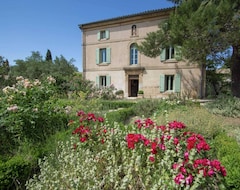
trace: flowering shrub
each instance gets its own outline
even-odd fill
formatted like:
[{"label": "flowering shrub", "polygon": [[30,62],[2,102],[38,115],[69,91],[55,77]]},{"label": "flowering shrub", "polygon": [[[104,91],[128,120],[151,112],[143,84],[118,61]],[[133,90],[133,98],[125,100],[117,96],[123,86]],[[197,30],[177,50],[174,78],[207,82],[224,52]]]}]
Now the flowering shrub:
[{"label": "flowering shrub", "polygon": [[11,151],[11,148],[7,145],[11,144],[15,146],[23,141],[33,142],[34,143],[43,141],[51,134],[62,128],[67,124],[67,118],[64,112],[55,105],[56,98],[54,98],[56,91],[54,84],[56,80],[52,77],[48,77],[45,81],[39,81],[38,79],[31,81],[22,77],[16,77],[17,83],[11,87],[9,86],[5,87],[2,91],[1,99],[0,104],[0,115],[1,119],[0,122],[1,134],[5,139],[0,138],[5,142],[0,144],[0,150]]},{"label": "flowering shrub", "polygon": [[224,176],[226,176],[226,170],[218,160],[209,160],[207,153],[210,147],[201,135],[186,131],[186,127],[183,123],[175,121],[170,122],[166,125],[158,125],[152,120],[148,118],[144,120],[137,120],[134,125],[124,126],[116,123],[111,127],[103,117],[96,117],[94,114],[81,111],[77,113],[79,122],[71,121],[70,126],[78,125],[73,131],[74,138],[65,144],[60,143],[56,155],[52,155],[40,163],[41,172],[39,176],[35,175],[34,178],[27,182],[27,189],[49,189],[53,188],[60,189],[126,189],[130,190],[137,189],[209,189],[218,189],[223,186]]}]

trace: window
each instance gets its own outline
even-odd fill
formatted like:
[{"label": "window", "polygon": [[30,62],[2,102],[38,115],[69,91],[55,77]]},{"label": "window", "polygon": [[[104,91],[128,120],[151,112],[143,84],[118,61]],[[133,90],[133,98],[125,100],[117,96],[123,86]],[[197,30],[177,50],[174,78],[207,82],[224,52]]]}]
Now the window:
[{"label": "window", "polygon": [[166,59],[173,59],[174,57],[174,48],[172,47],[168,47],[170,48],[166,48]]},{"label": "window", "polygon": [[173,89],[174,75],[165,75],[165,91],[170,91],[171,90],[172,92]]},{"label": "window", "polygon": [[167,75],[161,74],[160,77],[160,92],[171,91],[176,92],[180,92],[181,84],[181,75],[179,74],[171,75]]},{"label": "window", "polygon": [[104,87],[108,85],[107,84],[106,76],[100,76],[99,79],[99,85],[100,87]]},{"label": "window", "polygon": [[136,45],[137,44],[132,44],[130,47],[130,63],[131,65],[136,64],[138,64],[138,51]]},{"label": "window", "polygon": [[103,76],[97,76],[96,79],[96,84],[99,88],[106,87],[111,85],[111,77],[109,75],[105,75]]},{"label": "window", "polygon": [[174,47],[169,47],[162,50],[160,57],[161,61],[172,60],[170,59],[180,60],[181,58],[181,54],[180,47],[178,46]]},{"label": "window", "polygon": [[96,51],[96,64],[98,64],[105,63],[110,64],[111,49],[109,48],[97,48]]},{"label": "window", "polygon": [[105,39],[106,37],[106,31],[100,31],[100,39]]},{"label": "window", "polygon": [[102,48],[104,49],[100,49],[99,52],[100,53],[99,56],[99,60],[102,64],[102,62],[106,62],[106,52],[107,52],[106,48]]},{"label": "window", "polygon": [[132,25],[131,34],[133,36],[137,35],[137,29],[136,25]]},{"label": "window", "polygon": [[98,40],[109,39],[109,30],[102,30],[100,31],[99,31],[97,35],[98,35]]}]

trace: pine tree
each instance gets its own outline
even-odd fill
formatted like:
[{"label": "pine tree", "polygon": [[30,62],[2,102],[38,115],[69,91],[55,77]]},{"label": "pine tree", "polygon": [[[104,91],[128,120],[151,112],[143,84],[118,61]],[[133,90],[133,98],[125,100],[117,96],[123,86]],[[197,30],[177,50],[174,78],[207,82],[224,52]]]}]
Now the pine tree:
[{"label": "pine tree", "polygon": [[147,56],[154,57],[160,54],[163,48],[169,45],[178,45],[182,46],[182,53],[184,57],[191,61],[202,65],[207,64],[207,59],[219,57],[224,60],[225,51],[230,49],[232,50],[231,59],[231,87],[232,95],[240,98],[240,22],[240,0],[206,0],[202,1],[198,0],[168,0],[176,4],[175,8],[167,21],[161,24],[159,30],[153,33],[148,34],[143,43],[139,47],[140,52],[141,52]]}]

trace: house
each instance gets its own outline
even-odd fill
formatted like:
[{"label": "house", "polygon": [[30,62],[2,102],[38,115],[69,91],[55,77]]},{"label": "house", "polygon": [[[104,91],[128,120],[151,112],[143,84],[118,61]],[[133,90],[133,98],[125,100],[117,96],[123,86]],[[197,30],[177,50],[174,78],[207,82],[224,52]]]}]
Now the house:
[{"label": "house", "polygon": [[138,51],[136,45],[143,41],[149,32],[156,31],[160,22],[168,18],[173,8],[162,9],[149,11],[141,13],[103,20],[82,24],[78,25],[82,32],[82,46],[83,68],[83,76],[87,79],[95,82],[98,87],[104,87],[112,85],[118,90],[124,90],[124,98],[131,97],[136,97],[139,90],[143,90],[145,98],[161,98],[168,97],[173,94],[180,96],[196,98],[202,96],[204,92],[202,87],[204,79],[202,69],[196,64],[192,64],[187,62],[181,61],[179,47],[171,47],[164,49],[159,57],[153,58],[146,57]]}]

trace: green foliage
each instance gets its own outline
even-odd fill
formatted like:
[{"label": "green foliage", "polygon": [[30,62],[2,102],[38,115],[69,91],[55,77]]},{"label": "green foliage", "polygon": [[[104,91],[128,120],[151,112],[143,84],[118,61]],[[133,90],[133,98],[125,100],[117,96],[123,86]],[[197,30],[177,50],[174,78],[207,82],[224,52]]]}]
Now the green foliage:
[{"label": "green foliage", "polygon": [[215,60],[221,66],[225,60],[229,61],[229,57],[226,53],[230,48],[232,51],[231,56],[231,72],[232,78],[231,91],[234,96],[239,97],[240,95],[240,78],[238,77],[240,73],[240,59],[238,51],[240,35],[238,31],[240,26],[239,15],[239,1],[235,1],[231,0],[227,1],[223,0],[215,1],[171,1],[173,2],[177,2],[178,6],[177,5],[168,19],[160,24],[159,31],[149,33],[139,47],[140,51],[147,56],[151,57],[155,57],[159,55],[164,47],[171,45],[177,46],[181,46],[181,51],[184,58],[194,63],[205,66],[207,59],[207,65],[209,60]]},{"label": "green foliage", "polygon": [[45,60],[48,61],[52,62],[52,58],[51,51],[48,49],[47,51]]},{"label": "green foliage", "polygon": [[227,186],[227,189],[233,189],[235,190],[240,189],[240,172],[239,174],[240,168],[240,164],[239,166],[240,160],[240,149],[239,145],[234,138],[229,137],[226,133],[220,133],[214,140],[214,145],[217,156],[217,157],[222,163],[226,168],[227,172],[226,182]]},{"label": "green foliage", "polygon": [[124,93],[124,91],[122,90],[118,90],[114,93],[117,95],[123,95]]},{"label": "green foliage", "polygon": [[100,109],[103,110],[112,110],[120,108],[128,108],[136,104],[136,102],[130,101],[119,101],[109,100],[111,101],[107,100],[101,100],[100,103]]},{"label": "green foliage", "polygon": [[[223,177],[225,173],[224,167],[216,160],[208,160],[207,165],[193,165],[193,162],[206,161],[206,156],[205,152],[208,148],[203,137],[189,133],[190,137],[180,130],[186,126],[179,122],[172,122],[167,126],[161,125],[161,130],[155,122],[149,119],[137,121],[137,126],[125,126],[117,124],[111,125],[104,123],[103,118],[96,118],[93,113],[85,114],[82,111],[77,114],[81,116],[73,125],[77,126],[73,133],[77,135],[65,143],[61,142],[54,153],[39,162],[41,174],[35,176],[27,182],[26,189],[50,189],[54,188],[59,189],[101,189],[105,190],[116,189],[125,189],[129,190],[136,189],[193,189],[224,188],[223,181]],[[200,145],[206,144],[205,149],[201,146],[189,148],[188,140],[199,137],[196,143]],[[220,167],[210,173],[206,173],[210,168],[214,168],[216,163]],[[181,172],[185,175],[182,179],[179,179]],[[177,127],[168,130],[168,126]],[[166,147],[161,150],[160,145]],[[175,137],[179,139],[177,144]],[[184,152],[187,148],[189,153]],[[206,169],[203,176],[203,169]],[[187,170],[186,174],[183,169]],[[78,122],[80,120],[80,127]]]},{"label": "green foliage", "polygon": [[31,81],[22,77],[17,78],[18,81],[15,86],[11,87],[5,87],[1,98],[0,107],[0,128],[5,141],[0,144],[1,151],[8,151],[8,153],[13,152],[13,150],[6,147],[10,144],[13,148],[13,144],[17,150],[17,145],[25,140],[32,143],[38,143],[43,142],[47,139],[50,134],[53,134],[57,131],[64,129],[68,121],[68,118],[63,109],[59,108],[56,104],[56,98],[54,98],[56,91],[54,86],[55,78],[49,77],[44,81],[34,80],[36,81]]},{"label": "green foliage", "polygon": [[219,114],[223,116],[232,117],[240,117],[240,99],[235,97],[229,96],[220,96],[220,97],[213,101],[208,103],[206,106],[209,111],[214,114]]},{"label": "green foliage", "polygon": [[15,77],[19,76],[23,76],[24,78],[35,79],[41,79],[41,78],[46,76],[51,75],[56,78],[59,78],[69,76],[73,74],[73,73],[77,71],[77,69],[73,64],[74,60],[67,61],[62,55],[60,57],[56,57],[54,61],[48,61],[44,60],[40,53],[38,51],[36,52],[32,52],[32,55],[24,60],[16,60],[16,65],[11,67],[11,74]]},{"label": "green foliage", "polygon": [[31,171],[32,167],[31,163],[24,157],[20,156],[15,156],[5,162],[1,161],[0,162],[0,189],[20,189],[24,188],[26,179],[28,179],[30,176]]},{"label": "green foliage", "polygon": [[131,108],[125,108],[114,111],[108,112],[106,113],[106,117],[108,121],[112,126],[115,122],[124,124],[130,117],[135,115],[135,113],[133,109],[133,108],[129,107]]},{"label": "green foliage", "polygon": [[136,103],[133,107],[133,108],[135,115],[147,117],[151,117],[156,112],[163,112],[166,110],[172,109],[178,105],[180,101],[174,100],[163,100],[151,99],[147,99],[145,100],[141,100]]}]

